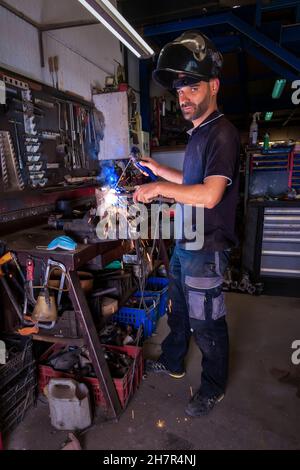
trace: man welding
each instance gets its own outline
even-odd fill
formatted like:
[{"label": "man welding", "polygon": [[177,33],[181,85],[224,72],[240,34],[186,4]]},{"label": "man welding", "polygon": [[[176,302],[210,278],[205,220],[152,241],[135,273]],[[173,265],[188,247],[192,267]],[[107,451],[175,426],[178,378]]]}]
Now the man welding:
[{"label": "man welding", "polygon": [[150,157],[141,162],[164,180],[140,186],[134,194],[135,201],[147,203],[159,196],[174,199],[183,206],[202,204],[204,208],[204,243],[201,249],[195,249],[183,238],[177,241],[170,264],[170,284],[169,289],[172,306],[168,319],[170,332],[162,344],[162,353],[157,361],[147,361],[147,371],[168,374],[176,379],[185,376],[184,361],[192,333],[202,354],[201,386],[188,403],[185,411],[190,416],[200,416],[209,413],[217,403],[224,397],[228,374],[229,345],[227,324],[225,318],[226,310],[222,290],[223,276],[227,266],[230,250],[237,242],[235,234],[235,215],[238,197],[239,155],[239,136],[237,130],[217,108],[217,96],[220,85],[219,79],[222,66],[222,56],[209,39],[197,31],[185,33],[164,47],[159,56],[156,70],[153,73],[153,78],[163,87],[176,90],[183,117],[192,122],[193,127],[190,131],[182,172],[159,164]]}]

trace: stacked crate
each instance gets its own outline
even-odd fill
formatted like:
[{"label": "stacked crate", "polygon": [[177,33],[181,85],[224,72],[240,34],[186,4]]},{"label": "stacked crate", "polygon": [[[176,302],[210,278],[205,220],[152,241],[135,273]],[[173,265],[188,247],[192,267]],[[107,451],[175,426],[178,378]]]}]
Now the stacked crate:
[{"label": "stacked crate", "polygon": [[31,338],[14,335],[1,336],[1,340],[4,341],[6,348],[9,354],[7,363],[0,366],[0,432],[4,434],[13,429],[16,425],[22,421],[26,412],[34,403],[36,397],[37,383],[37,377],[35,363],[33,355],[33,344]]}]

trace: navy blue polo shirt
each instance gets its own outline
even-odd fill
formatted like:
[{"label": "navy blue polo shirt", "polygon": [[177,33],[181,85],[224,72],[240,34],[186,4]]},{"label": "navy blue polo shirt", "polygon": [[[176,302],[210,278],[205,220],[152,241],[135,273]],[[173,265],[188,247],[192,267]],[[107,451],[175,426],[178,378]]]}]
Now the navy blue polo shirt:
[{"label": "navy blue polo shirt", "polygon": [[[237,242],[237,238],[235,232],[235,217],[239,191],[239,171],[240,141],[237,129],[218,111],[215,111],[207,117],[203,123],[189,131],[190,137],[186,148],[183,169],[183,184],[190,185],[204,183],[206,178],[210,176],[223,176],[229,181],[222,199],[213,209],[204,209],[204,244],[202,249],[208,251],[221,251],[233,247]],[[177,242],[182,248],[186,248],[185,245],[187,240],[183,239]]]}]

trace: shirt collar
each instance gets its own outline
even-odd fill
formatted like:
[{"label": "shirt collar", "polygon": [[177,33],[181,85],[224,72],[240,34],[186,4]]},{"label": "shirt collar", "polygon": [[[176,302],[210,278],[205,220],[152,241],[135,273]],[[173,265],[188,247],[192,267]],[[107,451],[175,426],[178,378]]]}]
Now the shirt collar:
[{"label": "shirt collar", "polygon": [[224,115],[218,110],[215,110],[200,124],[196,127],[194,127],[188,130],[187,132],[190,136],[198,129],[206,125]]}]

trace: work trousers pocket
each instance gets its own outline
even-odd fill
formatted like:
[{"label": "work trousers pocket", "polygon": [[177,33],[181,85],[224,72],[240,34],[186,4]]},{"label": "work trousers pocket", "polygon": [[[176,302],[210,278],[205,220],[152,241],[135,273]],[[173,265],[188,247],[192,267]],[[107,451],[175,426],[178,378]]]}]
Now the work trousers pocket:
[{"label": "work trousers pocket", "polygon": [[191,289],[189,286],[185,285],[185,290],[190,318],[196,320],[216,320],[226,315],[226,310],[224,294],[222,291],[222,286],[212,289]]},{"label": "work trousers pocket", "polygon": [[196,320],[205,320],[206,318],[205,312],[206,306],[206,295],[205,291],[195,290],[191,290],[186,287],[187,297],[188,302],[189,317]]},{"label": "work trousers pocket", "polygon": [[226,308],[224,294],[222,291],[220,294],[215,297],[212,297],[212,319],[215,320],[219,319],[220,318],[225,315],[226,315]]}]

